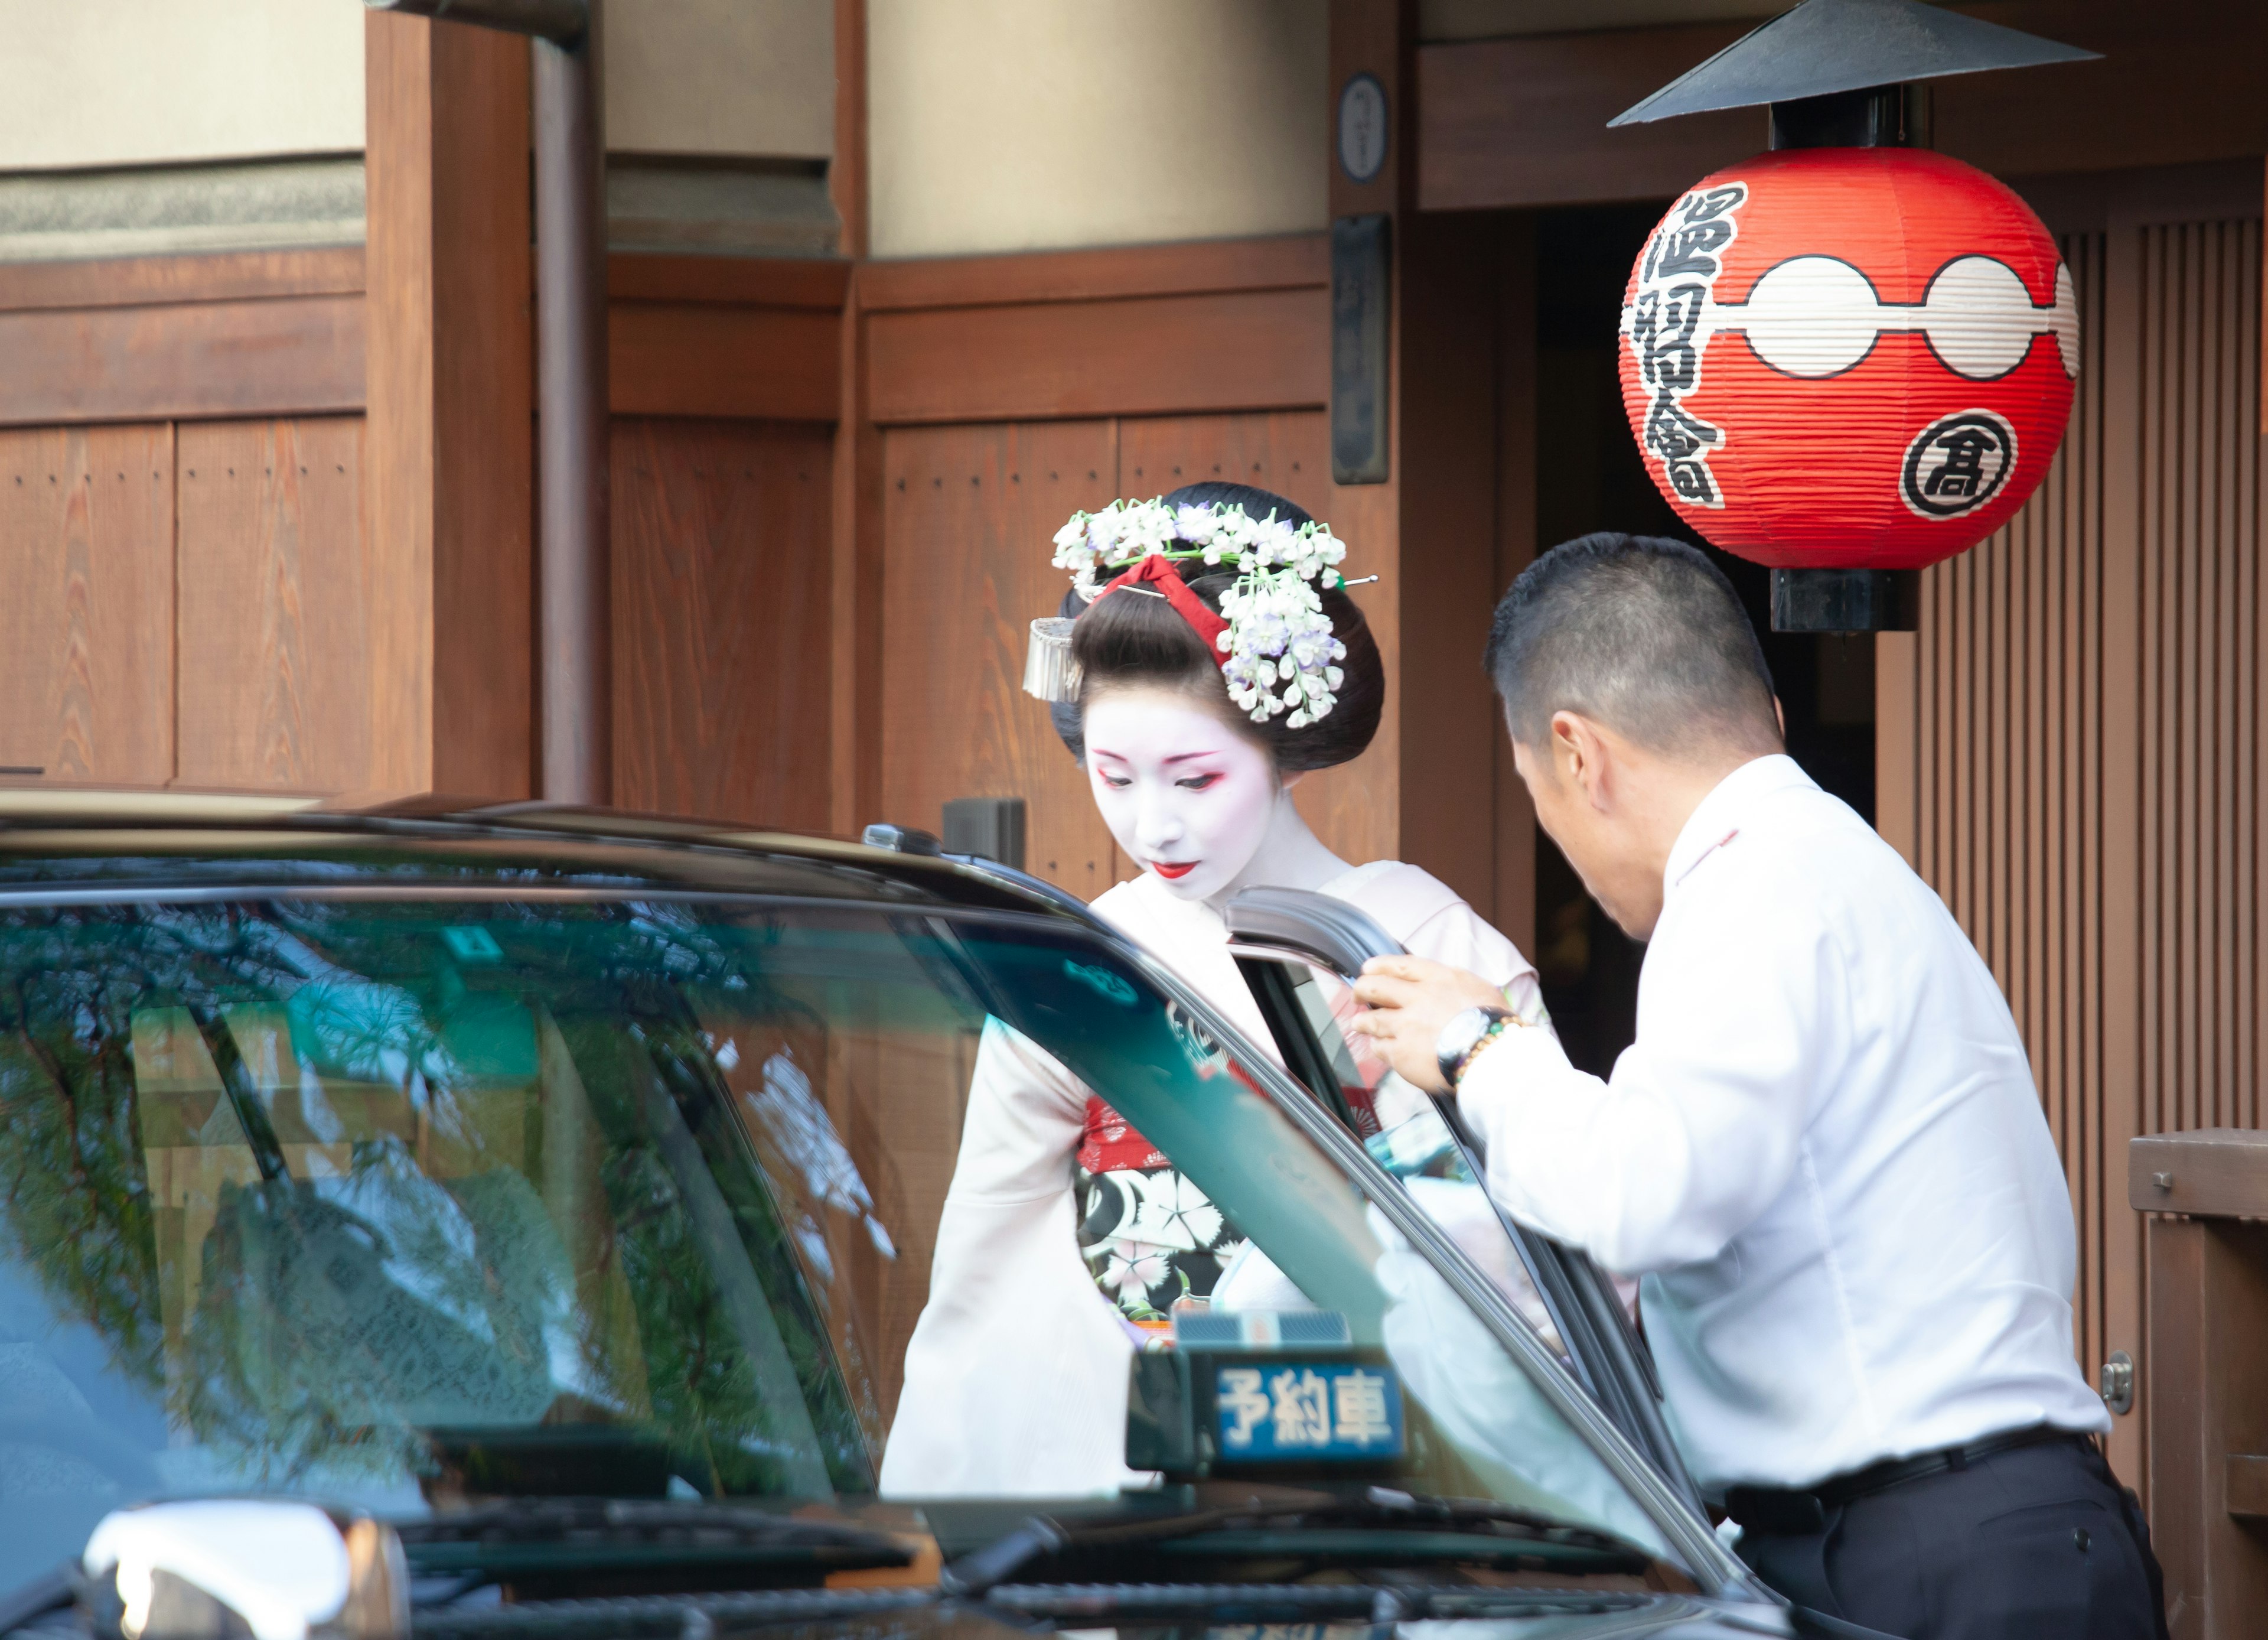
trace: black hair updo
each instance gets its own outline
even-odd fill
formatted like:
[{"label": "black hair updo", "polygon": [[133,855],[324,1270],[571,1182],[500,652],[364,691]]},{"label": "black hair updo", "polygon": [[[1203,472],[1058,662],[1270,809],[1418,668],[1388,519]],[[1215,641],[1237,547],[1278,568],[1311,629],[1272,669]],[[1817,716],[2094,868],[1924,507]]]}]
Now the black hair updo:
[{"label": "black hair updo", "polygon": [[[1099,691],[1113,687],[1147,686],[1176,690],[1218,707],[1230,723],[1268,748],[1279,774],[1319,770],[1351,761],[1367,748],[1377,731],[1386,696],[1382,661],[1361,610],[1344,588],[1321,591],[1322,608],[1345,651],[1334,707],[1322,720],[1300,728],[1289,728],[1285,713],[1258,723],[1230,701],[1217,657],[1182,616],[1161,598],[1116,594],[1086,605],[1074,589],[1067,590],[1058,613],[1074,619],[1071,653],[1082,672],[1079,700],[1050,705],[1054,728],[1075,757],[1084,760],[1083,708]],[[1237,505],[1255,521],[1275,516],[1298,525],[1313,521],[1309,513],[1278,495],[1253,486],[1211,480],[1182,487],[1163,498],[1168,506]],[[1214,612],[1237,578],[1233,568],[1190,560],[1173,565],[1194,594]]]}]

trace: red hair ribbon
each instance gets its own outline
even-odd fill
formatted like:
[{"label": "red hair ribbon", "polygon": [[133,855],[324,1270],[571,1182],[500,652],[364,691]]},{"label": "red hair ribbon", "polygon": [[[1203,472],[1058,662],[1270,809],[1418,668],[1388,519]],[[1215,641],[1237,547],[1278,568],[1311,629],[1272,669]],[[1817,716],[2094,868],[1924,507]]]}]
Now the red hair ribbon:
[{"label": "red hair ribbon", "polygon": [[1228,657],[1217,640],[1227,630],[1228,623],[1197,597],[1178,573],[1173,560],[1160,553],[1153,553],[1101,588],[1097,599],[1114,591],[1145,581],[1154,583],[1164,597],[1199,636],[1216,665],[1225,666]]}]

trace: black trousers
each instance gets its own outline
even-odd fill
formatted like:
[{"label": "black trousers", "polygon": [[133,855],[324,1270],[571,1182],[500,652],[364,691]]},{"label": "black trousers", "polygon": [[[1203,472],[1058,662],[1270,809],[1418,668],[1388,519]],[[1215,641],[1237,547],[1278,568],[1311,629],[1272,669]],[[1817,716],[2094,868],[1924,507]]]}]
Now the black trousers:
[{"label": "black trousers", "polygon": [[1959,1469],[1918,1478],[1824,1509],[1824,1530],[1786,1533],[1743,1529],[1738,1553],[1763,1580],[1799,1606],[1907,1640],[2150,1640],[2164,1633],[2157,1569],[2139,1511],[2091,1444],[2077,1438],[1997,1452]]}]

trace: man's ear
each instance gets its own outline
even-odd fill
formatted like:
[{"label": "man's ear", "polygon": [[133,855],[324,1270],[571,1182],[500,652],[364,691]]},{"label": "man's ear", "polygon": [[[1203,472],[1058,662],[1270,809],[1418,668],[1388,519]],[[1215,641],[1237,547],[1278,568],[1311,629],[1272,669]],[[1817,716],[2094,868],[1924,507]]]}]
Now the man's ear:
[{"label": "man's ear", "polygon": [[1602,772],[1601,757],[1602,748],[1594,726],[1581,715],[1564,710],[1554,713],[1550,721],[1550,761],[1556,777],[1576,783],[1596,801],[1595,785]]}]

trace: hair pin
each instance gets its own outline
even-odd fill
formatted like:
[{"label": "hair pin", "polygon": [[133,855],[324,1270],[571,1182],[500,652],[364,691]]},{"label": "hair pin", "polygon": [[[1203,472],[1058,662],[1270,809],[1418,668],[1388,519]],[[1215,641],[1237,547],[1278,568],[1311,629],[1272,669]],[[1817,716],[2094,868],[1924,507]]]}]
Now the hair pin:
[{"label": "hair pin", "polygon": [[1379,581],[1382,578],[1378,573],[1368,576],[1351,580],[1342,578],[1339,584],[1341,589],[1368,584]]}]

